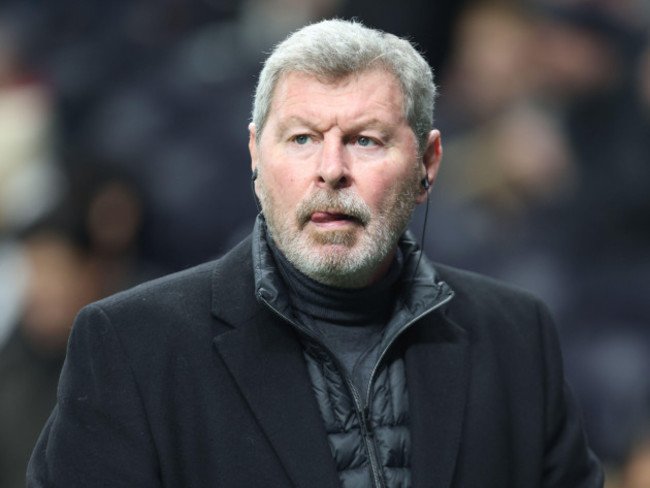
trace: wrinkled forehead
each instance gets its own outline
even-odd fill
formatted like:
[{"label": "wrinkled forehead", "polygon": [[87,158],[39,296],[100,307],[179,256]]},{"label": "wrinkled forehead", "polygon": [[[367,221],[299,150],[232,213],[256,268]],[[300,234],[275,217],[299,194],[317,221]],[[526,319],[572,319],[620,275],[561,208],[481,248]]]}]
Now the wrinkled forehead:
[{"label": "wrinkled forehead", "polygon": [[276,101],[286,88],[288,80],[300,83],[301,79],[307,84],[315,81],[322,84],[330,87],[339,86],[344,86],[355,81],[363,80],[366,75],[376,73],[388,75],[392,79],[399,90],[400,98],[399,103],[404,113],[404,90],[397,76],[388,69],[380,66],[365,69],[365,70],[350,72],[333,72],[315,73],[297,70],[287,71],[281,74],[276,83],[273,90],[272,95],[269,115],[273,112],[276,107]]}]

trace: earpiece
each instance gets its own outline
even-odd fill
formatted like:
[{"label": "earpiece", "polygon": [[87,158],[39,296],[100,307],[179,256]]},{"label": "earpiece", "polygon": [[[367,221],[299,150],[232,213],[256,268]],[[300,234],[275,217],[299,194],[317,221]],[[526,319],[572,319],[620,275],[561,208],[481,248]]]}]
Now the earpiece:
[{"label": "earpiece", "polygon": [[255,181],[257,179],[258,173],[257,167],[256,167],[253,172],[251,177],[251,181]]},{"label": "earpiece", "polygon": [[429,192],[430,184],[427,176],[420,181],[425,190],[426,194],[425,212],[423,225],[419,253],[416,265],[413,270],[411,277],[412,283],[414,279],[420,264],[421,259],[424,252],[424,247],[426,232],[426,228],[428,219],[429,207]]}]

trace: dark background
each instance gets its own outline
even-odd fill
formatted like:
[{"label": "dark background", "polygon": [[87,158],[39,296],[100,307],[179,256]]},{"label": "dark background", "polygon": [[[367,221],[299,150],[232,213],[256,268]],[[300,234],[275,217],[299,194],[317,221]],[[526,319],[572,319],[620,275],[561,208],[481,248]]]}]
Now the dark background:
[{"label": "dark background", "polygon": [[625,487],[627,470],[637,446],[645,443],[650,410],[650,219],[650,51],[647,28],[650,8],[641,1],[516,1],[258,0],[147,0],[87,1],[2,0],[0,8],[0,487],[24,486],[24,463],[51,407],[69,328],[78,309],[88,302],[153,277],[217,257],[248,233],[257,212],[251,195],[247,126],[255,81],[266,52],[287,33],[311,21],[334,16],[352,18],[413,40],[432,64],[440,91],[434,120],[443,134],[444,163],[431,195],[427,225],[420,207],[411,226],[433,260],[475,270],[533,291],[549,304],[560,329],[568,377],[581,402],[591,443],[608,468],[611,486]]}]

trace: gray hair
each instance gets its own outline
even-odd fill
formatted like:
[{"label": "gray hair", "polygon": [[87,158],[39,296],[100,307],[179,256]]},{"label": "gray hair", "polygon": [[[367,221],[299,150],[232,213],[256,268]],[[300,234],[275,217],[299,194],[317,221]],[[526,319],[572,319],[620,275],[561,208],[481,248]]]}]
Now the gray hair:
[{"label": "gray hair", "polygon": [[257,84],[253,105],[252,120],[257,129],[258,142],[268,117],[276,86],[283,75],[292,72],[301,72],[326,80],[337,80],[353,74],[377,68],[386,70],[395,76],[402,90],[404,116],[416,138],[420,152],[425,148],[429,131],[433,128],[433,111],[436,92],[432,69],[411,43],[394,35],[366,27],[359,22],[336,19],[323,21],[303,27],[278,44],[265,62]]}]

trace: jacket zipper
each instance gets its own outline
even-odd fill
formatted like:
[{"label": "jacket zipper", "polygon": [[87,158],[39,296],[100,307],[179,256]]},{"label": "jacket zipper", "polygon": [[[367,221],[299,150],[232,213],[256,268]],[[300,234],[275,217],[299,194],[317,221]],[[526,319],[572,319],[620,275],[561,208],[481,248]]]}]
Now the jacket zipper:
[{"label": "jacket zipper", "polygon": [[433,305],[414,318],[413,318],[401,327],[393,336],[389,341],[387,345],[383,348],[381,353],[376,361],[370,376],[366,393],[366,405],[370,405],[370,401],[372,386],[377,371],[386,354],[397,338],[405,332],[409,327],[422,318],[449,302],[454,296],[453,292],[449,291],[446,297]]},{"label": "jacket zipper", "polygon": [[394,334],[386,345],[382,350],[374,366],[369,379],[366,394],[366,400],[365,407],[361,412],[360,417],[368,451],[376,487],[384,487],[380,466],[373,466],[373,461],[378,464],[378,456],[371,423],[370,407],[371,403],[372,389],[376,374],[386,354],[398,337],[404,333],[409,327],[426,315],[431,313],[448,302],[453,298],[453,292],[449,292],[447,296],[442,300],[436,303],[426,310],[406,323]]},{"label": "jacket zipper", "polygon": [[382,350],[374,366],[370,376],[366,393],[365,406],[355,385],[346,370],[329,348],[314,334],[310,331],[297,324],[270,304],[261,294],[257,294],[258,298],[273,312],[300,332],[314,341],[330,356],[344,380],[352,397],[356,415],[360,423],[360,427],[369,460],[374,488],[386,488],[374,438],[374,432],[371,422],[370,404],[372,393],[372,386],[374,382],[376,373],[387,352],[398,337],[412,325],[423,317],[450,301],[454,294],[450,291],[446,297],[403,325],[392,337]]},{"label": "jacket zipper", "polygon": [[367,404],[363,410],[357,412],[359,416],[361,425],[361,429],[368,454],[374,486],[380,488],[384,487],[383,475],[379,460],[379,456],[377,452],[377,448],[374,439],[374,434],[371,423],[369,407]]}]

